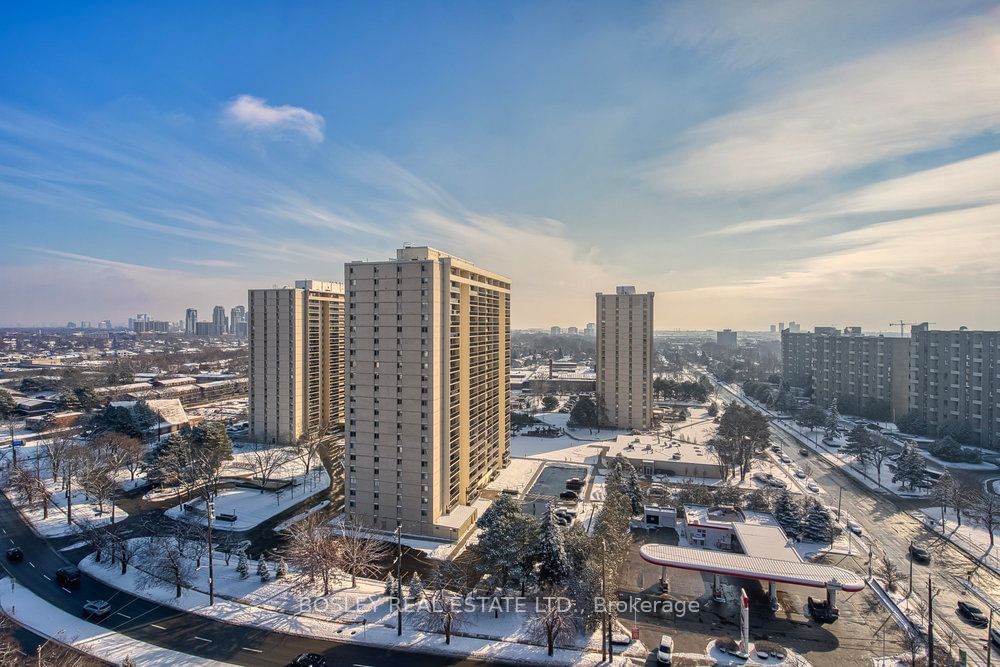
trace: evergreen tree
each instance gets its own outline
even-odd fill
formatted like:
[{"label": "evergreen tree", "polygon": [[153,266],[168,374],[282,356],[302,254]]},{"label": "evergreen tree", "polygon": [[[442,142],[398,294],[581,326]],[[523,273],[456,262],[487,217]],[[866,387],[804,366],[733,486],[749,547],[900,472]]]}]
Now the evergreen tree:
[{"label": "evergreen tree", "polygon": [[238,556],[238,562],[236,567],[236,571],[240,576],[241,579],[246,579],[249,575],[249,563],[247,555],[245,551],[241,550]]},{"label": "evergreen tree", "polygon": [[276,573],[276,578],[280,579],[287,575],[288,571],[288,567],[287,563],[283,557],[279,557],[277,562]]},{"label": "evergreen tree", "polygon": [[795,537],[799,534],[802,521],[802,512],[801,507],[793,498],[787,489],[782,489],[777,496],[775,503],[775,517],[781,526],[790,537]]},{"label": "evergreen tree", "polygon": [[397,588],[397,583],[395,578],[390,572],[386,579],[384,589],[384,594],[394,599],[396,594]]},{"label": "evergreen tree", "polygon": [[841,451],[846,454],[854,457],[862,471],[866,470],[872,462],[872,451],[873,439],[870,430],[861,425],[857,425],[851,431],[847,437],[847,442]]},{"label": "evergreen tree", "polygon": [[829,410],[826,415],[825,434],[827,438],[835,438],[837,435],[837,431],[839,423],[840,415],[838,408],[838,401],[836,397],[831,402]]},{"label": "evergreen tree", "polygon": [[138,667],[138,664],[135,659],[130,656],[132,655],[127,655],[121,663],[121,667]]},{"label": "evergreen tree", "polygon": [[803,532],[805,539],[814,542],[824,543],[832,540],[833,519],[828,508],[818,501],[813,499],[808,506]]},{"label": "evergreen tree", "polygon": [[414,601],[418,601],[422,598],[424,591],[424,585],[418,573],[415,572],[411,577],[407,589],[407,593],[410,599]]},{"label": "evergreen tree", "polygon": [[571,411],[569,421],[570,425],[585,427],[592,429],[597,427],[598,423],[598,415],[597,408],[592,399],[587,396],[581,396],[576,403]]},{"label": "evergreen tree", "polygon": [[541,584],[552,589],[562,584],[571,573],[570,566],[564,545],[563,534],[556,520],[554,505],[550,503],[545,514],[542,519],[540,529],[540,542],[537,556],[540,566],[538,577]]},{"label": "evergreen tree", "polygon": [[516,500],[510,494],[501,494],[476,522],[481,531],[478,543],[469,548],[476,557],[483,572],[497,575],[502,587],[514,584],[525,586],[528,576],[534,568],[531,558],[535,550],[534,546],[537,538],[537,524],[534,518],[524,512]]},{"label": "evergreen tree", "polygon": [[897,461],[897,468],[893,477],[893,482],[900,482],[904,487],[908,487],[912,490],[926,479],[926,468],[924,459],[914,447],[906,446]]},{"label": "evergreen tree", "polygon": [[268,564],[265,558],[263,556],[258,560],[257,574],[259,577],[261,582],[265,583],[271,579],[271,573]]}]

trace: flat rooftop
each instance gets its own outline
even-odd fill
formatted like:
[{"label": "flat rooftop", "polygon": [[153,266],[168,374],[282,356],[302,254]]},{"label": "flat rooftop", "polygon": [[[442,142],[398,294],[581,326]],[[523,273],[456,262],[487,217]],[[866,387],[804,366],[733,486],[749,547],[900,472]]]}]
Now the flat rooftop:
[{"label": "flat rooftop", "polygon": [[637,459],[655,461],[673,461],[677,462],[715,465],[717,463],[707,445],[673,440],[658,435],[619,435],[613,443],[609,446],[608,457],[613,457],[619,454],[628,459]]}]

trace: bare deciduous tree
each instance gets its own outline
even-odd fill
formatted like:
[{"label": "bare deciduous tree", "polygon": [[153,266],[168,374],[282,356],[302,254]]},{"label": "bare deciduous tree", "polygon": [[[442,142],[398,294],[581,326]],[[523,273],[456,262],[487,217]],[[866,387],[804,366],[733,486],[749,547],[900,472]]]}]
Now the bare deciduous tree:
[{"label": "bare deciduous tree", "polygon": [[183,588],[190,587],[194,571],[193,563],[178,546],[177,540],[162,536],[148,538],[139,554],[143,564],[139,571],[139,575],[137,583],[140,589],[171,585],[175,587],[175,597],[181,597]]},{"label": "bare deciduous tree", "polygon": [[275,447],[258,443],[251,448],[249,457],[255,475],[260,478],[262,493],[270,480],[277,472],[283,466],[291,460],[293,454],[289,449],[282,447]]},{"label": "bare deciduous tree", "polygon": [[902,577],[901,571],[893,559],[885,553],[879,558],[877,575],[885,581],[887,590],[891,591],[895,591],[897,585]]},{"label": "bare deciduous tree", "polygon": [[325,596],[329,594],[331,582],[339,561],[338,544],[324,520],[319,516],[314,514],[295,524],[288,532],[289,537],[285,554],[288,561],[302,573],[308,576],[308,583],[313,585],[318,577],[322,582]]},{"label": "bare deciduous tree", "polygon": [[351,586],[355,588],[357,576],[372,577],[379,573],[390,552],[389,544],[379,539],[371,529],[360,523],[352,521],[346,521],[341,527],[337,536],[338,548],[338,567],[351,576]]},{"label": "bare deciduous tree", "polygon": [[555,644],[571,640],[576,634],[576,619],[572,611],[572,607],[567,605],[569,601],[569,595],[564,591],[559,591],[558,593],[536,601],[537,612],[531,622],[534,633],[545,640],[549,657],[553,656]]}]

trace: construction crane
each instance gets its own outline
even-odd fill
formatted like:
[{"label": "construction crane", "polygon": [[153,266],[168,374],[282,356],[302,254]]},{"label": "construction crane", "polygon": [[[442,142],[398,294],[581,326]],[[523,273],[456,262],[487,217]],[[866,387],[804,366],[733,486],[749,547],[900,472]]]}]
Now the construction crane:
[{"label": "construction crane", "polygon": [[904,337],[904,327],[922,324],[937,324],[934,322],[922,322],[906,323],[902,319],[898,322],[892,322],[889,326],[900,326],[900,338]]}]

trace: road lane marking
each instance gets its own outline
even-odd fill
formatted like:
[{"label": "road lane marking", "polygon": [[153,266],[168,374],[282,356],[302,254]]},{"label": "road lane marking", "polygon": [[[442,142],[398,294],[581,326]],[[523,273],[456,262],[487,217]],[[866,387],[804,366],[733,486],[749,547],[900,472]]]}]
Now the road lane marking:
[{"label": "road lane marking", "polygon": [[123,617],[127,619],[131,619],[132,617],[127,615],[120,612],[118,612],[115,614]]},{"label": "road lane marking", "polygon": [[48,575],[44,574],[43,573],[43,577],[51,581],[51,579]]},{"label": "road lane marking", "polygon": [[11,544],[14,544],[14,540],[12,538],[8,538]]},{"label": "road lane marking", "polygon": [[60,587],[68,594],[72,594],[72,591],[64,587]]},{"label": "road lane marking", "polygon": [[371,667],[370,665],[366,665],[358,663],[354,663],[354,666],[352,667]]},{"label": "road lane marking", "polygon": [[162,626],[155,624],[150,624],[151,627],[161,630],[166,630],[166,628]]},{"label": "road lane marking", "polygon": [[198,636],[194,636],[194,639],[204,642],[209,643],[213,642],[212,641],[212,640],[204,638]]},{"label": "road lane marking", "polygon": [[262,650],[260,650],[248,647],[242,647],[243,650],[252,652],[257,653],[262,653]]},{"label": "road lane marking", "polygon": [[33,564],[34,563],[29,561],[28,563],[32,568],[36,568],[37,567]]}]

